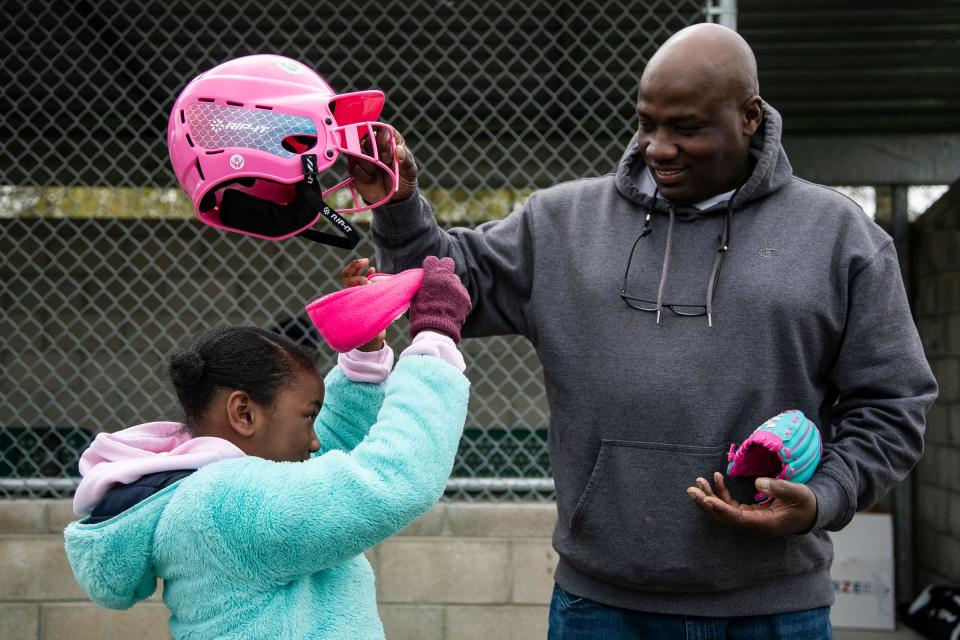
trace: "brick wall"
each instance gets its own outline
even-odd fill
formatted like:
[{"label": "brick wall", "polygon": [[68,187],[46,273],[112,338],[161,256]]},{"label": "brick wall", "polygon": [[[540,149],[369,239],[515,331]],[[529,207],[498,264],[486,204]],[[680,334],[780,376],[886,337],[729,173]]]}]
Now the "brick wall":
[{"label": "brick wall", "polygon": [[[392,640],[522,640],[546,637],[547,611],[556,557],[549,540],[556,516],[554,504],[440,504],[397,536],[372,549],[368,555],[377,577],[378,601],[387,636]],[[63,549],[62,530],[74,517],[68,500],[0,500],[0,637],[4,640],[159,640],[168,638],[167,621],[169,613],[158,595],[122,613],[90,604],[75,582]]]},{"label": "brick wall", "polygon": [[915,549],[917,588],[932,582],[960,584],[960,180],[913,225],[911,246],[914,306],[926,353],[940,386],[940,397],[929,413],[925,452],[915,476]]}]

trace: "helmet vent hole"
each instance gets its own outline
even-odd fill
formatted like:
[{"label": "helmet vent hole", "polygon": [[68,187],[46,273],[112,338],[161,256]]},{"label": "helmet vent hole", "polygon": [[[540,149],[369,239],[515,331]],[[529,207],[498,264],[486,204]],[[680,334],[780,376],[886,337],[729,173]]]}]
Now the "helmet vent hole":
[{"label": "helmet vent hole", "polygon": [[281,144],[284,149],[292,153],[301,154],[314,147],[317,142],[317,135],[296,134],[285,137],[282,141]]},{"label": "helmet vent hole", "polygon": [[194,147],[195,146],[190,135],[191,134],[186,134],[186,139],[190,147]]},{"label": "helmet vent hole", "polygon": [[224,152],[224,149],[220,149],[216,150],[212,150],[206,151],[206,155],[213,155],[220,154]]},{"label": "helmet vent hole", "polygon": [[273,108],[272,106],[262,105],[255,105],[255,108],[260,109],[269,110],[273,110]]},{"label": "helmet vent hole", "polygon": [[182,124],[185,124],[185,114],[184,110],[181,109],[180,112],[180,119]]},{"label": "helmet vent hole", "polygon": [[197,100],[200,102],[204,102],[211,103],[215,102],[215,98],[198,98]]},{"label": "helmet vent hole", "polygon": [[205,180],[205,177],[202,170],[199,160],[197,160],[195,164],[196,164],[196,168],[201,180]]},{"label": "helmet vent hole", "polygon": [[229,100],[225,102],[227,103],[225,104],[233,106],[242,107],[244,103],[233,101],[229,101]]}]

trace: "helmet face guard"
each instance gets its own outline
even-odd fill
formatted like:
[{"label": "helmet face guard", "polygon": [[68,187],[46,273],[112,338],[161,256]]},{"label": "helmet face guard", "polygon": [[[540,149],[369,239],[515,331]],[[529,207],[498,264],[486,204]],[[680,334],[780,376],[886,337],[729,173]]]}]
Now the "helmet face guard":
[{"label": "helmet face guard", "polygon": [[[398,187],[398,169],[395,154],[395,132],[390,126],[377,121],[385,99],[380,91],[366,91],[337,95],[318,74],[300,63],[279,55],[255,55],[232,60],[201,74],[187,85],[174,104],[168,127],[168,146],[178,181],[189,197],[199,219],[210,226],[270,240],[282,240],[309,230],[322,216],[335,212],[321,200],[345,189],[349,193],[353,204],[339,213],[349,213],[371,209],[388,201]],[[342,153],[376,166],[390,177],[391,188],[382,200],[364,205],[350,177],[320,192],[318,176],[332,167]],[[241,204],[241,215],[224,215],[224,195],[230,190],[245,194],[246,198],[227,197],[227,205]],[[387,149],[377,148],[377,131],[387,130]],[[302,188],[306,183],[317,195],[304,201]],[[280,216],[278,220],[256,221],[251,215]],[[254,197],[274,207],[249,207]],[[392,159],[390,166],[380,160],[381,150]]]}]

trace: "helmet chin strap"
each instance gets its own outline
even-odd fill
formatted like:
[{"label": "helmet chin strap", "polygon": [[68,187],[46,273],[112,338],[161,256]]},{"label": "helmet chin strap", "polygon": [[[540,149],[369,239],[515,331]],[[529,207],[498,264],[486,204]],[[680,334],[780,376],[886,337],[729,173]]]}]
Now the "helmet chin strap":
[{"label": "helmet chin strap", "polygon": [[304,154],[302,158],[302,166],[304,174],[304,183],[306,190],[314,194],[320,205],[320,213],[340,230],[341,236],[318,231],[310,228],[304,229],[298,235],[311,241],[349,250],[354,248],[359,243],[359,235],[353,225],[349,224],[345,218],[325,203],[320,194],[316,157],[314,154]]},{"label": "helmet chin strap", "polygon": [[359,236],[354,227],[335,211],[325,204],[324,204],[320,211],[322,215],[335,224],[342,233],[342,236],[322,232],[312,229],[304,229],[298,236],[315,242],[349,250],[354,248],[359,243]]}]

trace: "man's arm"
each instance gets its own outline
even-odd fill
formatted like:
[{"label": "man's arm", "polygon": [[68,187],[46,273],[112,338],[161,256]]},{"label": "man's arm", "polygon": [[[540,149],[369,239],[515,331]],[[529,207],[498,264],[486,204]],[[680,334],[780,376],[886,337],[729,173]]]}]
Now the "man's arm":
[{"label": "man's arm", "polygon": [[512,334],[529,335],[528,313],[534,274],[532,211],[536,201],[536,196],[502,220],[484,223],[475,229],[457,228],[446,231],[440,228],[434,219],[432,209],[425,199],[414,192],[411,197],[376,210],[372,225],[372,234],[377,250],[377,262],[382,270],[395,273],[419,265],[426,255],[451,256],[457,264],[457,273],[470,294],[473,306],[463,330],[465,336]]},{"label": "man's arm", "polygon": [[937,397],[937,385],[926,359],[908,304],[893,243],[889,240],[868,263],[850,279],[846,334],[830,378],[840,393],[832,412],[836,435],[832,442],[825,444],[821,467],[808,484],[817,496],[818,510],[815,527],[836,531],[846,525],[856,512],[872,506],[911,470],[922,455],[926,412]]},{"label": "man's arm", "polygon": [[909,472],[922,455],[926,412],[937,396],[937,384],[928,365],[909,308],[892,239],[887,241],[862,267],[851,275],[848,290],[846,331],[829,380],[839,392],[830,423],[837,429],[833,440],[825,444],[820,468],[806,485],[766,478],[757,479],[757,489],[774,499],[767,505],[741,505],[732,498],[720,473],[714,474],[714,485],[700,477],[687,493],[714,519],[750,534],[781,536],[815,529],[842,530],[856,512],[870,507]]},{"label": "man's arm", "polygon": [[[458,274],[470,294],[473,308],[463,328],[465,337],[506,334],[519,334],[530,337],[528,311],[534,275],[532,212],[535,196],[504,220],[489,222],[475,229],[460,228],[444,231],[436,224],[430,204],[417,192],[418,165],[398,131],[395,150],[399,170],[398,188],[387,205],[374,210],[372,236],[377,252],[376,260],[381,272],[393,273],[416,267],[429,255],[454,258]],[[387,196],[392,183],[388,175],[371,163],[352,157],[348,159],[348,168],[358,192],[366,202],[378,202]],[[388,143],[389,131],[384,128],[377,132],[377,146],[381,161],[388,165],[392,163]]]}]

